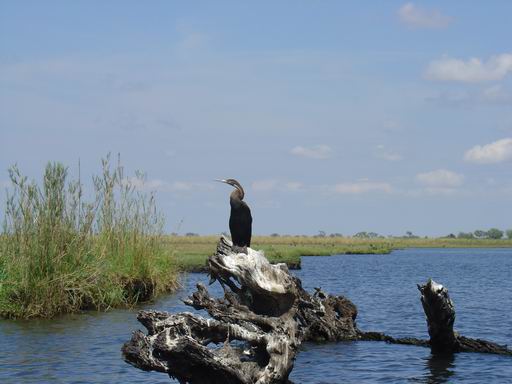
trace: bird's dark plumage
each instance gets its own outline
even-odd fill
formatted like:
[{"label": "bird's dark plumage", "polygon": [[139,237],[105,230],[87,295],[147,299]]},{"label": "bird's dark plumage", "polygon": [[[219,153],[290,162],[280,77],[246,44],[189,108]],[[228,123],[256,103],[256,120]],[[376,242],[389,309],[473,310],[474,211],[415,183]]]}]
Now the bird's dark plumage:
[{"label": "bird's dark plumage", "polygon": [[250,247],[252,231],[252,218],[250,208],[243,200],[245,194],[243,188],[237,180],[233,179],[228,179],[224,180],[218,180],[236,188],[230,195],[230,202],[231,210],[229,224],[233,246],[241,248]]},{"label": "bird's dark plumage", "polygon": [[230,198],[231,211],[229,224],[233,245],[241,247],[250,247],[252,231],[252,218],[250,209],[244,201],[237,201]]}]

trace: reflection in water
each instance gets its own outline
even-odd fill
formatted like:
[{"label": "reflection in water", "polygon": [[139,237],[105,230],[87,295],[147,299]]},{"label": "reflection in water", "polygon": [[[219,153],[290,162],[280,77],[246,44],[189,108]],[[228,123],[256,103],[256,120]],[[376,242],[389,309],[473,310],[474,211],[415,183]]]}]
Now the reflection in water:
[{"label": "reflection in water", "polygon": [[426,374],[426,378],[425,382],[429,384],[436,384],[448,382],[451,376],[455,374],[453,370],[454,366],[453,364],[455,359],[454,354],[450,354],[446,355],[430,355],[426,363],[427,368],[429,372]]}]

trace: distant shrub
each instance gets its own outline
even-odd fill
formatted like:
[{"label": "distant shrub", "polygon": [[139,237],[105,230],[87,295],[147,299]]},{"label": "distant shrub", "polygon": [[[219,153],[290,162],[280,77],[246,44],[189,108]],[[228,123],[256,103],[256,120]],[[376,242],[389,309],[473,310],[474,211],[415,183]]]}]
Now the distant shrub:
[{"label": "distant shrub", "polygon": [[479,230],[475,230],[473,233],[476,238],[486,238],[488,237],[488,233],[487,231]]},{"label": "distant shrub", "polygon": [[504,233],[503,231],[496,228],[490,228],[487,233],[489,238],[494,239],[500,239],[503,237]]}]

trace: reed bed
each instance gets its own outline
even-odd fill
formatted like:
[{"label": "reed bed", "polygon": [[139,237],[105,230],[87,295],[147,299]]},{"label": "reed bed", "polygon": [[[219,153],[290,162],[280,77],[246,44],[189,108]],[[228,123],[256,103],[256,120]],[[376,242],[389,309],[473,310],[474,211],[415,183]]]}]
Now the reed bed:
[{"label": "reed bed", "polygon": [[113,167],[109,158],[102,160],[102,174],[93,178],[93,196],[89,199],[84,198],[83,187],[80,180],[69,180],[68,169],[59,163],[49,163],[46,167],[41,185],[24,177],[15,165],[9,171],[11,186],[8,193],[0,242],[0,315],[9,318],[51,317],[63,313],[75,312],[85,309],[105,310],[111,307],[132,305],[137,302],[150,299],[162,292],[176,288],[176,268],[169,249],[165,247],[162,239],[163,217],[157,212],[154,196],[143,192],[140,187],[144,181],[144,176],[139,173],[133,178],[127,179],[119,162]]}]

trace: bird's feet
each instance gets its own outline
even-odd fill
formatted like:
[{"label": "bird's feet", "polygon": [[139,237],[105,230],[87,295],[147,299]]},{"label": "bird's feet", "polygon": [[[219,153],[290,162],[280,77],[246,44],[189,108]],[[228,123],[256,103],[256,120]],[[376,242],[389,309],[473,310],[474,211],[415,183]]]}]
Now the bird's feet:
[{"label": "bird's feet", "polygon": [[247,255],[248,254],[247,247],[248,246],[239,247],[241,246],[233,245],[231,248],[233,252],[238,254],[239,253],[243,253]]}]

